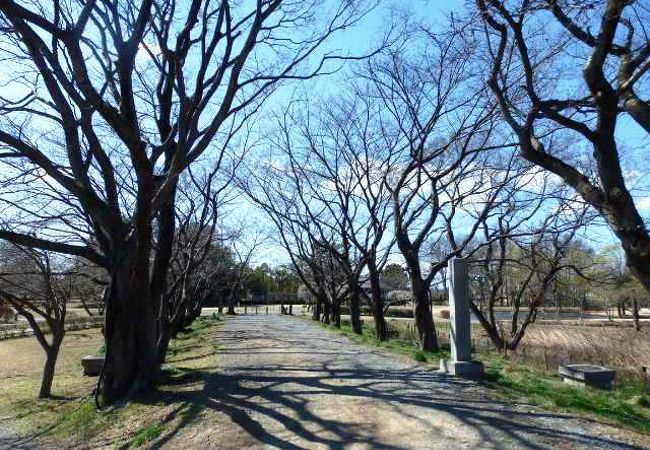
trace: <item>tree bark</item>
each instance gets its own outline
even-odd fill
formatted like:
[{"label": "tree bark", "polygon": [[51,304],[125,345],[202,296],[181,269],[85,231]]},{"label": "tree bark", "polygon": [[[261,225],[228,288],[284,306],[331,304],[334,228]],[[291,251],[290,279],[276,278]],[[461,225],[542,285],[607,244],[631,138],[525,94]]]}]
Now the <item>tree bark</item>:
[{"label": "tree bark", "polygon": [[65,331],[63,325],[61,330],[52,330],[52,342],[46,350],[46,359],[43,371],[40,389],[38,397],[41,398],[49,398],[51,395],[51,390],[61,343],[64,337]]},{"label": "tree bark", "polygon": [[388,329],[384,314],[383,303],[380,281],[380,272],[372,261],[368,263],[369,278],[371,287],[371,299],[372,309],[375,326],[375,336],[378,341],[388,341]]},{"label": "tree bark", "polygon": [[336,328],[340,328],[341,326],[340,304],[340,300],[336,299],[332,302],[331,315],[332,316],[331,320]]},{"label": "tree bark", "polygon": [[418,276],[412,279],[412,292],[415,304],[414,312],[418,341],[421,350],[428,351],[438,351],[438,347],[437,336],[435,331],[435,327],[432,316],[432,312],[429,301],[429,293],[426,285]]},{"label": "tree bark", "polygon": [[322,322],[326,324],[330,324],[331,319],[330,310],[330,302],[325,299],[322,300],[323,304],[322,317]]},{"label": "tree bark", "polygon": [[360,297],[358,284],[355,279],[352,283],[350,290],[350,307],[351,323],[352,329],[355,334],[362,335],[362,325],[360,315]]},{"label": "tree bark", "polygon": [[110,404],[119,399],[139,394],[151,388],[157,380],[160,366],[157,342],[157,312],[149,294],[149,274],[138,267],[133,250],[124,256],[114,269],[110,286],[110,293],[106,310],[105,326],[106,356],[100,387],[103,404]]},{"label": "tree bark", "polygon": [[636,298],[633,298],[632,303],[632,311],[635,328],[636,331],[641,331],[640,313],[640,309],[638,301]]},{"label": "tree bark", "polygon": [[236,315],[235,306],[235,292],[237,285],[233,286],[229,294],[228,299],[227,306],[227,310],[226,314],[231,315]]},{"label": "tree bark", "polygon": [[314,300],[312,316],[312,320],[316,321],[320,321],[321,315],[321,301],[320,297],[316,297]]}]

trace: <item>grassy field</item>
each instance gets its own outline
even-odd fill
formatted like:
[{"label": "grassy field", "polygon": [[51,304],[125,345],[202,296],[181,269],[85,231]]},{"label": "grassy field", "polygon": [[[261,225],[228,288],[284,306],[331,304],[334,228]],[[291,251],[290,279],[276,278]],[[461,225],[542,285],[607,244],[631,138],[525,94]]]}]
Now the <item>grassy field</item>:
[{"label": "grassy field", "polygon": [[207,344],[216,333],[217,327],[213,326],[219,319],[219,316],[201,318],[194,323],[192,330],[172,342],[163,373],[164,379],[157,391],[135,403],[126,404],[105,412],[98,412],[94,404],[93,391],[97,379],[81,376],[81,356],[97,353],[103,343],[99,330],[90,330],[71,332],[66,336],[60,357],[53,388],[54,399],[36,400],[40,379],[40,372],[43,362],[42,352],[34,339],[28,338],[0,342],[0,360],[13,362],[0,365],[0,419],[21,434],[33,436],[56,448],[70,447],[79,448],[137,448],[174,430],[178,422],[186,417],[188,405],[183,402],[179,393],[186,389],[202,389],[202,380],[200,376],[191,376],[192,372],[201,373],[215,367],[216,349],[214,345]]},{"label": "grassy field", "polygon": [[[486,365],[486,379],[483,383],[493,389],[497,395],[541,406],[547,409],[568,412],[577,412],[637,431],[650,434],[650,395],[645,389],[643,380],[638,377],[627,377],[611,391],[605,391],[589,388],[583,389],[565,385],[554,370],[546,370],[534,364],[525,363],[518,357],[505,357],[497,351],[479,351],[476,357]],[[409,356],[420,362],[437,366],[440,359],[449,356],[448,347],[438,352],[423,352],[417,349],[414,341],[410,337],[410,331],[406,332],[404,321],[388,321],[393,338],[387,342],[380,342],[375,339],[372,323],[364,322],[363,335],[357,335],[353,333],[347,321],[343,321],[342,329],[326,326],[349,337],[355,342],[380,347],[389,351]],[[444,322],[437,325],[441,334],[448,331]],[[543,332],[536,332],[534,339],[541,338]],[[557,345],[558,342],[548,341],[547,345]],[[564,329],[560,336],[564,336],[569,331]],[[601,343],[601,346],[615,344]],[[585,343],[582,337],[579,342]],[[479,333],[477,328],[474,333]]]}]

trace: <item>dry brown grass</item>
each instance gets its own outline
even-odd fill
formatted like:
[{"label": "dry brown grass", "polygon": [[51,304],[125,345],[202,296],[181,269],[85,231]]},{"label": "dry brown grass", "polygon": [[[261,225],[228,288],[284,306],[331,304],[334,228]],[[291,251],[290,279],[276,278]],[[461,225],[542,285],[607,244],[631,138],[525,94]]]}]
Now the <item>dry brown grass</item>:
[{"label": "dry brown grass", "polygon": [[[598,364],[613,368],[618,371],[617,377],[619,381],[633,380],[638,381],[643,377],[642,367],[647,367],[650,372],[650,325],[646,323],[641,332],[635,331],[631,323],[614,323],[595,321],[580,323],[576,321],[568,324],[552,323],[537,323],[531,325],[517,351],[507,353],[510,359],[552,372],[556,372],[559,365],[573,363],[585,363]],[[413,321],[388,319],[392,338],[407,341],[414,341],[416,337]],[[473,324],[473,343],[482,351],[496,351],[480,324]],[[436,326],[441,346],[448,344],[448,322],[444,320],[436,320]]]},{"label": "dry brown grass", "polygon": [[[0,341],[0,408],[0,416],[5,416],[12,403],[25,401],[37,397],[41,372],[45,358],[44,352],[34,337],[23,338]],[[80,361],[83,356],[96,353],[102,344],[102,337],[99,329],[90,329],[67,333],[59,356],[52,391],[54,395],[70,397],[74,397],[91,390],[95,383],[95,379],[80,376],[82,371]]]},{"label": "dry brown grass", "polygon": [[642,367],[650,367],[650,330],[646,329],[639,332],[628,326],[543,325],[532,325],[518,350],[513,356],[553,371],[559,364],[572,363],[590,363],[602,365],[617,369],[621,377],[639,377],[642,373]]},{"label": "dry brown grass", "polygon": [[41,400],[36,399],[44,356],[34,337],[0,341],[0,420],[21,434],[28,436],[38,436],[37,442],[47,448],[124,448],[134,446],[140,440],[148,438],[153,430],[158,434],[172,431],[183,416],[176,418],[175,413],[187,407],[181,400],[171,402],[167,397],[181,390],[201,390],[203,382],[201,378],[180,382],[178,377],[193,371],[214,370],[216,358],[216,350],[211,342],[215,339],[217,327],[209,326],[173,341],[165,368],[176,382],[161,385],[159,389],[143,402],[133,402],[105,413],[97,412],[91,396],[98,378],[81,376],[81,356],[97,353],[103,342],[99,329],[69,332],[64,339],[53,387],[53,394],[64,398]]}]

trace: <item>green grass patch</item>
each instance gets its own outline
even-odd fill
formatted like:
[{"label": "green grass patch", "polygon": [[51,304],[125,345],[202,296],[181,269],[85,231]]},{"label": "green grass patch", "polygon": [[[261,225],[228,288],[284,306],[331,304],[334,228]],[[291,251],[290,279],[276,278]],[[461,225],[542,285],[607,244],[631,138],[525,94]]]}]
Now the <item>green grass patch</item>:
[{"label": "green grass patch", "polygon": [[588,388],[573,387],[562,382],[560,377],[541,371],[521,366],[502,365],[502,367],[490,367],[491,381],[487,381],[505,395],[516,398],[526,398],[528,402],[550,409],[586,413],[612,420],[635,430],[650,434],[650,412],[639,403],[639,399],[644,398],[642,385],[630,384],[610,390],[603,390]]},{"label": "green grass patch", "polygon": [[143,428],[135,435],[131,442],[131,446],[135,448],[143,447],[142,446],[153,441],[161,435],[165,428],[163,424],[156,423]]},{"label": "green grass patch", "polygon": [[419,362],[426,362],[429,360],[428,359],[424,351],[420,350],[418,350],[414,352],[414,359]]},{"label": "green grass patch", "polygon": [[[547,409],[569,412],[583,413],[605,419],[630,429],[650,434],[650,395],[644,391],[643,382],[628,382],[609,391],[590,388],[573,387],[564,383],[557,374],[520,364],[514,364],[497,352],[479,352],[476,356],[484,363],[486,373],[483,384],[494,389],[497,394],[513,399],[522,400]],[[440,358],[449,358],[449,353],[446,349],[436,352],[425,352],[419,349],[413,340],[401,336],[382,343],[375,338],[373,323],[364,323],[361,336],[353,333],[349,321],[343,320],[340,329],[328,325],[324,326],[350,338],[355,343],[382,348],[391,352],[409,356],[419,362],[437,365]],[[392,325],[389,321],[389,326],[405,327],[398,322]]]}]

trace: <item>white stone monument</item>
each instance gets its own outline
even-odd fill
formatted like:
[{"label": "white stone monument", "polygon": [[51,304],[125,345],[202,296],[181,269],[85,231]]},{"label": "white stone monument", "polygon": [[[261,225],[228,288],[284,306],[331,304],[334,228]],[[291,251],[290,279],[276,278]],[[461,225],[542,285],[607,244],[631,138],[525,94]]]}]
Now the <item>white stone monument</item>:
[{"label": "white stone monument", "polygon": [[475,377],[480,377],[484,371],[483,363],[471,359],[471,330],[468,275],[467,260],[460,258],[452,258],[449,262],[448,267],[447,282],[449,301],[451,358],[447,360],[441,360],[441,370],[452,375]]}]

